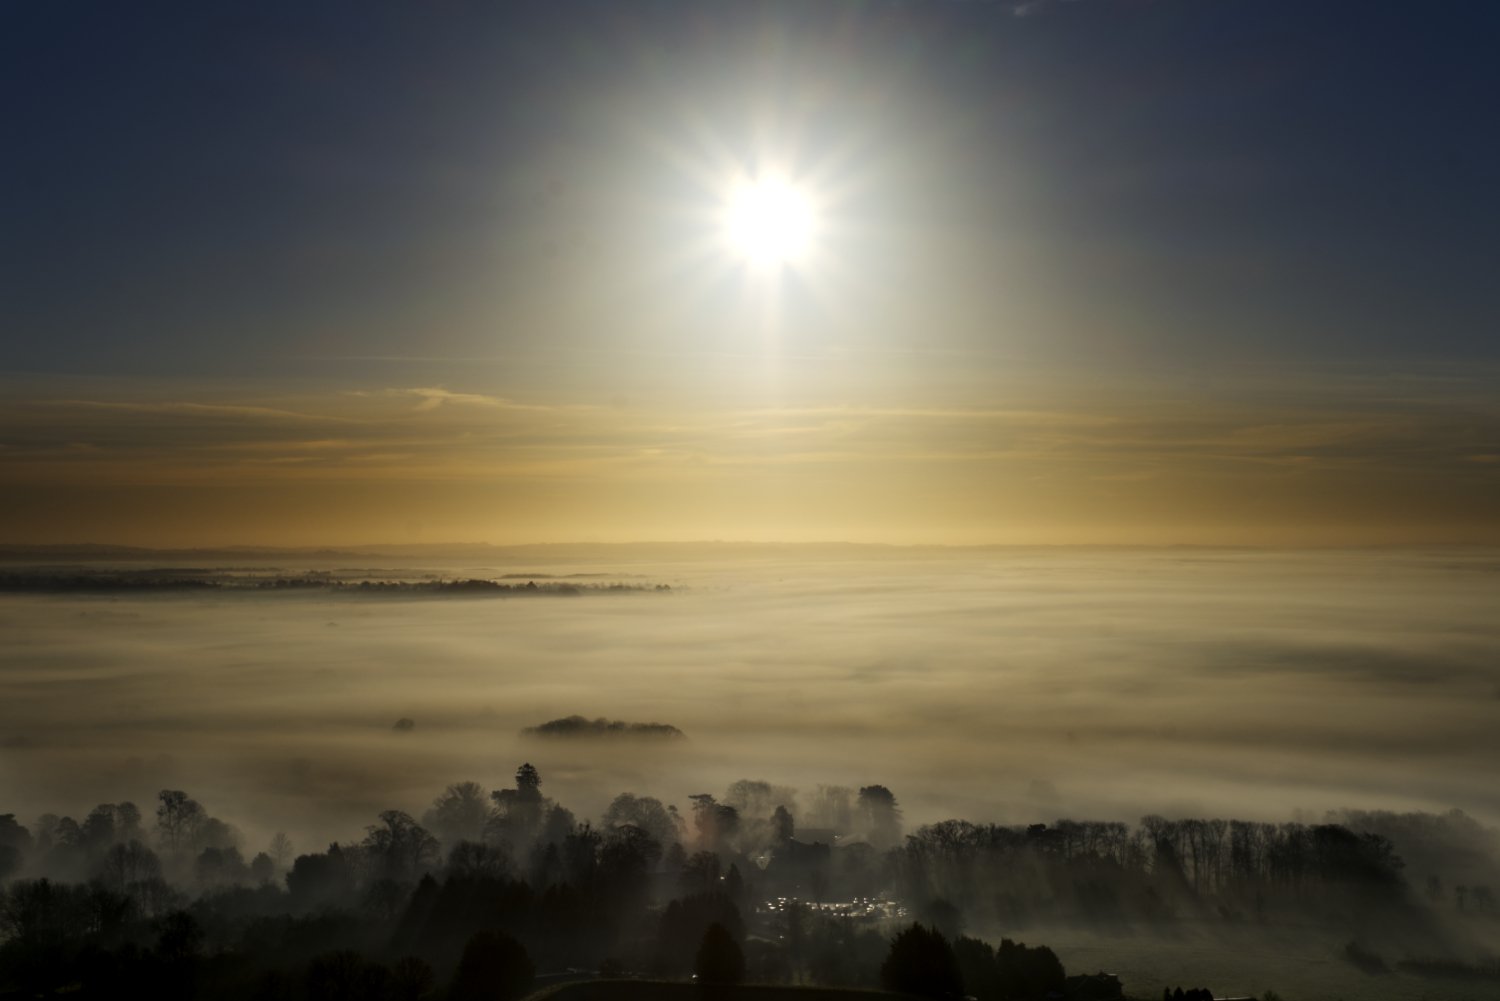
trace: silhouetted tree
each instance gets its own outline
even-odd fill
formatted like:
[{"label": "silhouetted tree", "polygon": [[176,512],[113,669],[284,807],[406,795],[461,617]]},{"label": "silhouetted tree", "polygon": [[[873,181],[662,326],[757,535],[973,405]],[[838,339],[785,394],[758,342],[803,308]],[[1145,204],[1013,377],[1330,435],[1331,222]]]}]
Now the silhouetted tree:
[{"label": "silhouetted tree", "polygon": [[679,973],[691,967],[697,949],[710,924],[719,924],[737,941],[743,940],[744,926],[737,907],[723,893],[705,893],[690,895],[670,902],[659,919],[659,954],[668,971]]},{"label": "silhouetted tree", "polygon": [[548,805],[540,790],[541,780],[538,770],[529,763],[525,763],[516,770],[516,788],[497,790],[490,795],[496,807],[488,822],[486,836],[506,843],[516,850],[528,849],[536,839]]},{"label": "silhouetted tree", "polygon": [[139,810],[130,801],[117,804],[100,804],[91,811],[80,829],[82,846],[90,853],[97,855],[115,844],[141,838]]},{"label": "silhouetted tree", "polygon": [[561,846],[577,826],[575,815],[565,807],[551,803],[546,810],[538,838],[539,843]]},{"label": "silhouetted tree", "polygon": [[116,890],[123,891],[135,884],[161,876],[162,868],[159,859],[149,848],[134,839],[123,844],[115,844],[105,853],[101,868],[101,877],[106,885]]},{"label": "silhouetted tree", "polygon": [[310,961],[306,970],[305,981],[308,997],[319,1001],[367,1001],[388,996],[390,985],[390,973],[384,966],[369,961],[353,950],[337,950],[320,954]]},{"label": "silhouetted tree", "polygon": [[743,979],[745,970],[745,958],[740,946],[725,928],[720,923],[712,923],[708,927],[697,950],[694,967],[697,978],[701,983],[713,985],[726,985],[739,983]]},{"label": "silhouetted tree", "polygon": [[308,910],[346,902],[354,889],[354,875],[345,851],[334,843],[326,853],[298,856],[285,879],[294,904],[300,909]]},{"label": "silhouetted tree", "polygon": [[432,807],[422,815],[422,824],[429,830],[448,848],[463,840],[480,842],[494,809],[484,788],[475,782],[467,781],[449,785],[441,795],[434,799]]},{"label": "silhouetted tree", "polygon": [[699,849],[703,851],[720,852],[729,849],[729,843],[738,830],[740,820],[738,812],[731,806],[718,803],[711,794],[696,794],[689,797],[693,802],[694,827],[697,833]]},{"label": "silhouetted tree", "polygon": [[679,884],[684,894],[720,892],[721,863],[718,855],[710,851],[699,851],[688,858],[681,869]]},{"label": "silhouetted tree", "polygon": [[33,840],[31,832],[25,827],[17,822],[14,814],[2,814],[0,818],[0,885],[13,874],[20,871],[27,855],[32,850]]},{"label": "silhouetted tree", "polygon": [[744,906],[746,902],[746,888],[744,880],[737,865],[732,863],[724,876],[723,883],[723,890],[726,896],[738,906]]},{"label": "silhouetted tree", "polygon": [[268,846],[268,853],[278,869],[285,869],[291,864],[295,857],[295,849],[293,843],[284,832],[278,831],[273,836]]},{"label": "silhouetted tree", "polygon": [[811,827],[828,828],[841,833],[849,831],[853,825],[853,803],[855,792],[851,787],[819,785],[810,799],[808,807],[802,811],[801,825]]},{"label": "silhouetted tree", "polygon": [[928,925],[951,939],[960,935],[963,930],[963,917],[959,908],[946,899],[939,897],[931,900],[923,910],[923,915]]},{"label": "silhouetted tree", "polygon": [[264,851],[256,854],[249,864],[248,871],[250,880],[257,885],[266,885],[272,883],[275,877],[275,864],[269,854]]},{"label": "silhouetted tree", "polygon": [[638,797],[629,793],[617,795],[602,815],[602,823],[607,828],[614,828],[626,825],[634,826],[646,832],[651,838],[664,847],[680,841],[681,836],[676,815],[670,811],[657,799],[650,797]]},{"label": "silhouetted tree", "polygon": [[466,944],[449,992],[450,1001],[511,1001],[528,993],[534,978],[534,969],[526,950],[509,936],[497,931],[482,931],[473,935]]},{"label": "silhouetted tree", "polygon": [[203,931],[196,919],[185,911],[178,911],[168,915],[158,923],[158,937],[153,952],[160,965],[156,986],[158,992],[166,997],[187,999],[194,997],[203,942]]},{"label": "silhouetted tree", "polygon": [[957,937],[953,943],[953,949],[958,965],[965,992],[981,1001],[995,1001],[1000,995],[1000,984],[994,950],[988,943],[970,937]]},{"label": "silhouetted tree", "polygon": [[941,933],[914,922],[911,927],[901,932],[892,940],[889,952],[880,969],[881,984],[885,989],[895,992],[933,998],[960,997],[963,993],[963,981],[953,949]]},{"label": "silhouetted tree", "polygon": [[999,997],[1003,999],[1031,999],[1044,997],[1050,991],[1063,992],[1066,980],[1064,968],[1053,951],[1045,946],[1030,947],[1003,938],[996,952],[996,964],[999,983]]},{"label": "silhouetted tree", "polygon": [[185,851],[192,845],[207,816],[201,805],[180,790],[162,790],[158,796],[159,803],[156,813],[158,838],[165,849],[175,854]]},{"label": "silhouetted tree", "polygon": [[794,837],[794,823],[792,815],[784,805],[778,805],[773,814],[771,823],[773,842],[777,847],[782,847]]},{"label": "silhouetted tree", "polygon": [[461,840],[451,848],[448,856],[447,865],[450,872],[463,877],[478,877],[501,878],[510,874],[513,868],[510,857],[503,847],[496,845]]},{"label": "silhouetted tree", "polygon": [[430,993],[436,984],[433,968],[424,960],[415,956],[405,956],[390,966],[390,983],[392,998],[396,1001],[417,1001]]},{"label": "silhouetted tree", "polygon": [[407,814],[396,810],[388,810],[379,814],[380,824],[367,827],[367,835],[362,844],[382,877],[401,882],[413,880],[428,868],[436,865],[440,858],[440,846],[437,840]]},{"label": "silhouetted tree", "polygon": [[738,816],[740,841],[742,845],[764,846],[773,843],[775,837],[773,815],[778,804],[791,804],[795,802],[796,791],[789,787],[773,785],[764,781],[742,779],[730,785],[722,802],[724,806],[733,808]]},{"label": "silhouetted tree", "polygon": [[220,848],[209,847],[202,850],[195,861],[194,868],[195,877],[201,886],[208,888],[236,885],[244,881],[249,875],[247,867],[237,848],[236,847]]},{"label": "silhouetted tree", "polygon": [[878,850],[886,850],[899,844],[902,837],[901,815],[894,794],[884,785],[872,785],[859,789],[858,804],[862,826],[870,843]]}]

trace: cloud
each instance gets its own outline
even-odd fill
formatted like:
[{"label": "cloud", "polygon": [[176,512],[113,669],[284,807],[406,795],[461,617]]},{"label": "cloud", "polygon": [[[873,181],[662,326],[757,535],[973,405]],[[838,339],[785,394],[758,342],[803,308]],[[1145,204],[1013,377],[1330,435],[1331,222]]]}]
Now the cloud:
[{"label": "cloud", "polygon": [[[1193,395],[1109,394],[1061,385],[1029,396],[1000,392],[966,407],[922,399],[851,399],[833,406],[794,399],[773,408],[687,399],[604,407],[575,400],[521,401],[497,394],[429,385],[269,395],[229,391],[210,401],[174,394],[96,397],[75,394],[0,402],[0,437],[10,482],[32,500],[13,502],[9,527],[20,536],[58,538],[32,518],[54,518],[70,491],[186,487],[262,498],[317,483],[327,492],[356,481],[386,492],[385,508],[406,485],[448,485],[399,502],[424,521],[438,509],[458,537],[492,538],[493,525],[535,524],[539,511],[564,539],[594,534],[607,522],[612,538],[681,537],[694,524],[702,537],[837,538],[864,519],[867,540],[995,541],[1038,530],[1077,539],[1065,524],[1088,526],[1089,539],[1113,525],[1205,526],[1256,523],[1262,531],[1310,523],[1471,526],[1500,490],[1493,454],[1500,432],[1500,412],[1471,386],[1384,383],[1264,388],[1251,383]],[[302,492],[306,538],[325,525],[323,541],[347,540],[331,491],[319,502]],[[234,543],[238,515],[225,521],[219,542]],[[373,493],[360,503],[373,518],[382,501]],[[1414,489],[1421,482],[1442,482],[1441,491]],[[558,527],[565,508],[575,527]],[[916,536],[941,529],[954,537]]]},{"label": "cloud", "polygon": [[68,407],[122,412],[131,414],[181,416],[196,418],[222,418],[251,420],[340,421],[344,418],[252,405],[207,404],[184,401],[169,401],[145,402],[64,399],[41,401],[41,405],[53,407]]},{"label": "cloud", "polygon": [[[686,806],[686,796],[752,777],[808,790],[820,783],[890,785],[912,824],[951,816],[1019,823],[1068,815],[1126,819],[1189,805],[1207,815],[1286,819],[1291,811],[1353,806],[1466,810],[1493,823],[1500,815],[1490,764],[1500,752],[1493,721],[1500,633],[1488,599],[1500,560],[1493,551],[1143,551],[1021,550],[945,555],[897,550],[856,551],[837,564],[792,551],[761,550],[745,561],[633,562],[628,572],[673,583],[673,593],[594,594],[557,602],[373,599],[250,595],[182,598],[0,598],[0,729],[8,811],[82,813],[96,802],[149,801],[159,787],[184,788],[250,832],[286,829],[308,845],[356,835],[380,808],[419,810],[449,782],[471,779],[497,787],[523,759],[540,767],[549,794],[589,818],[625,789]],[[536,742],[518,731],[577,710],[631,720],[669,720],[692,741]],[[527,554],[527,572],[610,572],[607,549],[549,562],[542,550]],[[381,557],[380,573],[459,573],[459,567]],[[1030,792],[1040,780],[1058,791],[1042,817]],[[412,733],[392,733],[393,719],[417,719]]]},{"label": "cloud", "polygon": [[419,411],[430,411],[446,404],[469,405],[510,409],[520,409],[510,401],[497,397],[480,394],[454,392],[434,387],[423,387],[395,391],[399,394],[405,394],[417,397],[420,401],[415,409]]}]

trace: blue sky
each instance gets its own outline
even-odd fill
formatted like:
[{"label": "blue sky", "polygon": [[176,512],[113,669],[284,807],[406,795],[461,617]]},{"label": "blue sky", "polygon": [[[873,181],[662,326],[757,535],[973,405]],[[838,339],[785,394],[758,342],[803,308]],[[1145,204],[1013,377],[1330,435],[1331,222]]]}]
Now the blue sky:
[{"label": "blue sky", "polygon": [[[9,4],[0,16],[6,155],[0,167],[0,380],[38,406],[78,399],[203,404],[231,392],[252,407],[280,397],[433,389],[544,406],[678,405],[801,406],[1101,407],[1120,397],[1162,405],[1231,392],[1268,425],[1368,384],[1357,411],[1410,412],[1410,377],[1439,380],[1421,405],[1479,400],[1449,418],[1473,433],[1464,455],[1491,454],[1500,285],[1488,275],[1500,253],[1500,132],[1492,123],[1500,85],[1500,10],[1489,4],[1086,0],[910,3],[249,4]],[[825,238],[815,259],[772,280],[747,275],[712,242],[725,178],[771,166],[796,176],[822,199]],[[13,418],[10,455],[38,446],[47,420]]]}]

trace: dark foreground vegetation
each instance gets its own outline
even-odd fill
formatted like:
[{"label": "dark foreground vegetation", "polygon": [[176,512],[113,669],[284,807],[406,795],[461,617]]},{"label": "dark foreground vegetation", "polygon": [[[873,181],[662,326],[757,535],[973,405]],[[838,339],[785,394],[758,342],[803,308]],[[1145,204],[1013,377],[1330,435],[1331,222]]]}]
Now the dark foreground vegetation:
[{"label": "dark foreground vegetation", "polygon": [[[1386,935],[1376,946],[1352,940],[1344,958],[1375,976],[1389,967],[1416,975],[1481,980],[1494,975],[1494,958],[1443,947],[1442,924],[1459,919],[1496,927],[1496,905],[1489,884],[1472,881],[1494,863],[1492,833],[1464,817],[1373,814],[1345,817],[1353,823],[1281,824],[1147,817],[1138,824],[1069,821],[1014,827],[947,821],[905,832],[895,795],[884,786],[819,787],[810,794],[751,780],[734,783],[723,796],[695,795],[684,813],[651,797],[621,793],[596,822],[584,821],[543,793],[541,775],[529,764],[517,769],[513,785],[492,792],[471,781],[449,786],[419,818],[397,810],[383,811],[360,839],[300,853],[284,833],[251,851],[237,830],[181,790],[163,790],[147,815],[130,803],[100,804],[81,820],[47,815],[27,825],[0,814],[0,996],[215,998],[517,998],[539,987],[595,977],[725,985],[801,985],[1007,1001],[1056,997],[1103,1001],[1131,987],[1100,971],[1073,970],[1037,934],[1063,926],[1126,934],[1168,933],[1186,922],[1236,928],[1291,922]],[[1414,882],[1383,827],[1428,832],[1412,842],[1414,856],[1440,863],[1436,845],[1466,845],[1462,884],[1434,871]],[[673,993],[658,983],[649,987],[572,986],[556,994],[566,1001],[592,1001],[601,989],[618,1001]],[[772,992],[757,988],[733,996],[768,1001]],[[1411,944],[1403,954],[1388,951],[1389,940]],[[1244,993],[1224,983],[1218,995]]]}]

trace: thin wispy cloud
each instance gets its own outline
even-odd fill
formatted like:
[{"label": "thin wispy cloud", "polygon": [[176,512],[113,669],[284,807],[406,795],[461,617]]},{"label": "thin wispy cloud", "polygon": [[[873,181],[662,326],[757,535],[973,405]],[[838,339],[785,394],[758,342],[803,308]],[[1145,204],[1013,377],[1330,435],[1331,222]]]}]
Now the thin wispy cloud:
[{"label": "thin wispy cloud", "polygon": [[141,414],[179,415],[187,417],[212,418],[260,419],[312,421],[345,421],[349,418],[280,409],[264,406],[250,405],[209,404],[187,401],[154,401],[146,402],[63,399],[37,401],[37,405],[62,408],[69,407]]},{"label": "thin wispy cloud", "polygon": [[[1061,525],[1053,519],[1173,526],[1237,518],[1247,496],[1276,511],[1274,521],[1255,528],[1271,537],[1306,518],[1325,524],[1340,509],[1374,519],[1373,499],[1385,497],[1416,525],[1476,525],[1495,495],[1500,413],[1450,384],[1403,384],[1397,405],[1388,383],[1349,383],[1329,394],[1283,392],[1268,404],[1252,383],[1213,396],[1072,396],[1067,406],[1036,394],[1005,399],[1005,405],[954,405],[925,399],[743,405],[698,399],[606,406],[566,400],[540,405],[471,386],[417,385],[315,391],[272,397],[241,390],[211,402],[162,393],[102,399],[70,394],[0,403],[0,444],[11,483],[33,491],[127,491],[171,484],[233,495],[323,491],[329,520],[310,532],[342,531],[331,496],[352,482],[375,486],[354,502],[375,518],[382,494],[402,494],[424,480],[451,485],[414,503],[473,512],[469,537],[486,537],[497,490],[511,516],[494,524],[535,524],[535,512],[558,509],[558,490],[567,491],[572,516],[592,526],[603,516],[622,535],[660,534],[659,521],[676,522],[677,532],[717,536],[714,518],[756,524],[769,536],[786,516],[754,499],[770,488],[816,515],[809,532],[832,532],[841,508],[870,519],[871,533],[901,522],[922,530],[971,531],[986,518],[1006,526]],[[1414,494],[1410,483],[1442,479],[1442,493]],[[624,506],[603,503],[623,489],[638,499]]]}]

